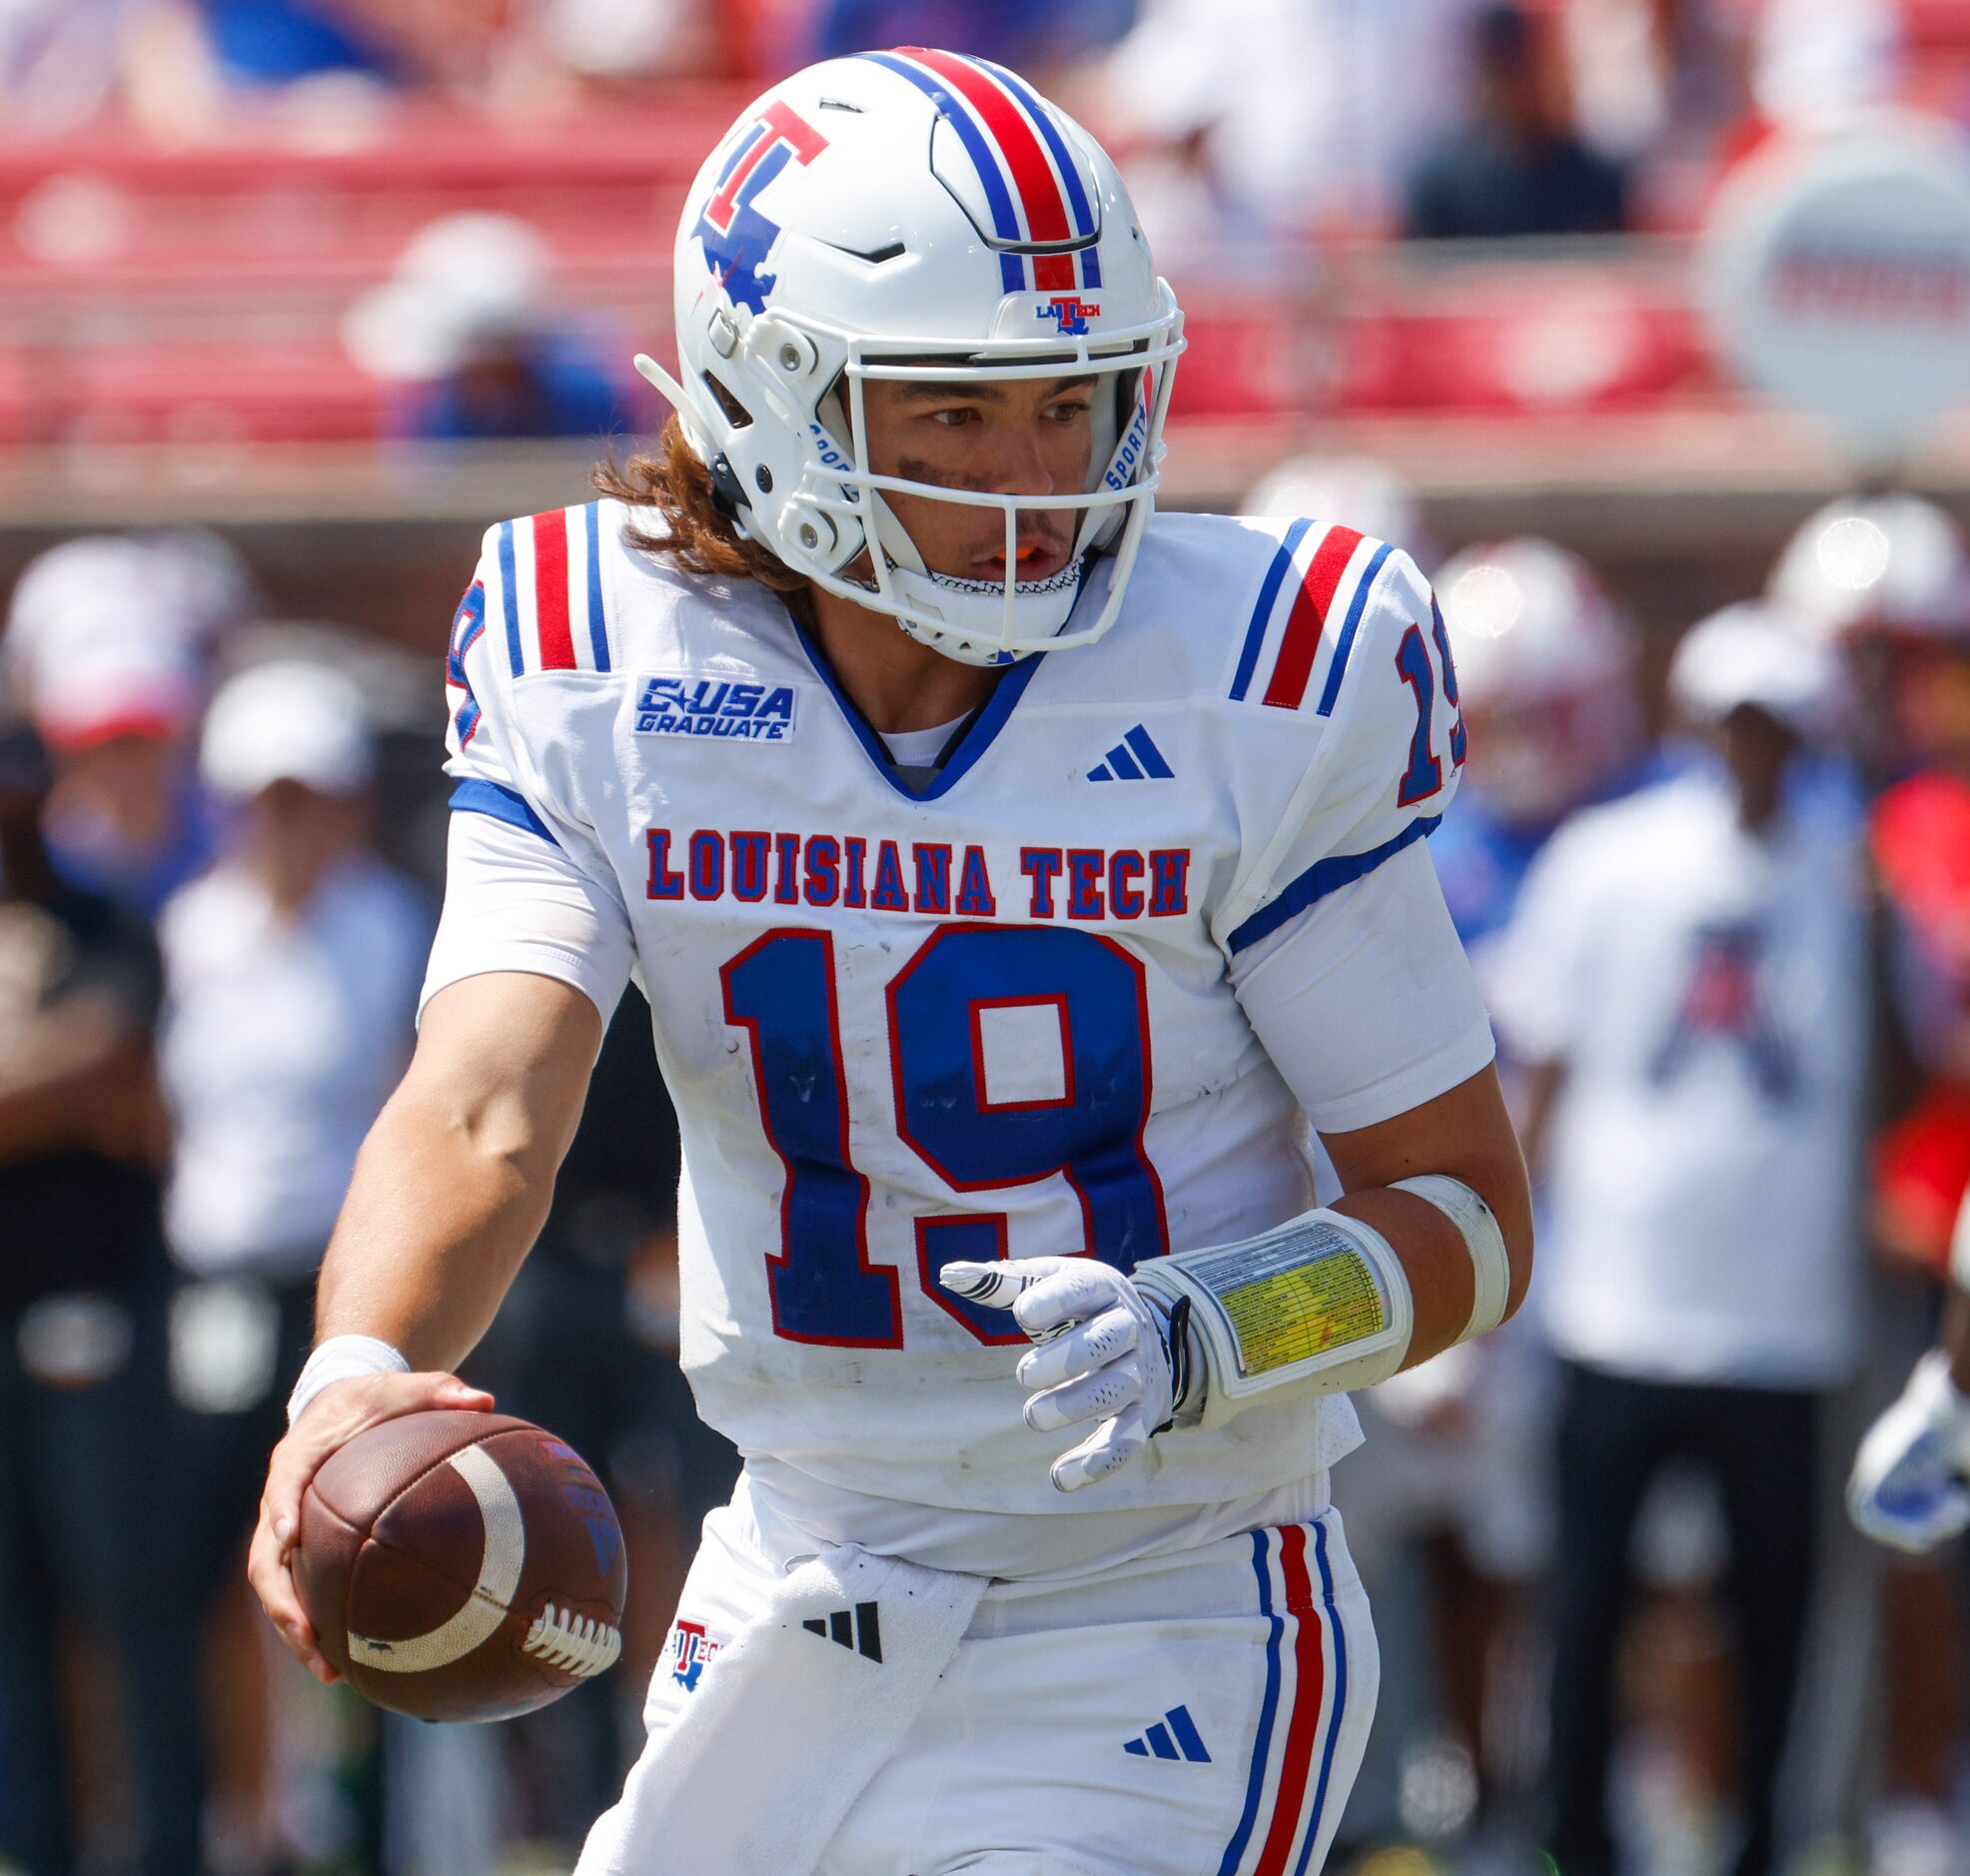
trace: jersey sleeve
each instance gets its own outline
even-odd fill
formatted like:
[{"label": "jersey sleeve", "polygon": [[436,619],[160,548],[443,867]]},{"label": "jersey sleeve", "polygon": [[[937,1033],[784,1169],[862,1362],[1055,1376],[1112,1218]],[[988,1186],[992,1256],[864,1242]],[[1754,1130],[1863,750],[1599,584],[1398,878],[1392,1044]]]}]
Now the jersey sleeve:
[{"label": "jersey sleeve", "polygon": [[495,635],[489,630],[489,614],[500,609],[510,568],[502,575],[497,547],[497,529],[487,534],[473,580],[455,612],[448,646],[446,681],[448,710],[445,769],[456,780],[451,802],[455,810],[481,813],[552,837],[543,818],[516,778],[514,761],[502,745],[508,740],[506,694],[511,674],[499,664]]},{"label": "jersey sleeve", "polygon": [[445,903],[419,1006],[453,981],[492,971],[525,971],[567,982],[591,998],[606,1023],[629,977],[634,959],[633,933],[618,884],[591,831],[559,810],[530,760],[510,717],[511,674],[502,664],[487,620],[504,600],[495,529],[489,532],[477,573],[455,616],[447,658],[447,773],[454,778]]},{"label": "jersey sleeve", "polygon": [[1338,601],[1323,624],[1321,650],[1291,724],[1299,739],[1283,747],[1279,760],[1303,762],[1303,771],[1278,822],[1248,839],[1246,857],[1231,891],[1214,915],[1214,933],[1231,958],[1287,926],[1341,888],[1368,875],[1438,826],[1458,784],[1466,743],[1447,631],[1430,586],[1407,553],[1366,541],[1358,550],[1367,563],[1346,605]]},{"label": "jersey sleeve", "polygon": [[1495,1052],[1485,1008],[1425,846],[1415,843],[1372,872],[1336,890],[1282,929],[1241,952],[1232,962],[1231,983],[1252,1028],[1317,1132],[1350,1132],[1391,1119],[1449,1091],[1487,1066]]},{"label": "jersey sleeve", "polygon": [[607,1024],[629,978],[634,960],[632,932],[619,899],[602,891],[554,845],[501,818],[464,811],[455,813],[449,837],[445,902],[419,1001],[420,1012],[439,991],[463,979],[492,972],[514,971],[553,978],[584,993]]}]

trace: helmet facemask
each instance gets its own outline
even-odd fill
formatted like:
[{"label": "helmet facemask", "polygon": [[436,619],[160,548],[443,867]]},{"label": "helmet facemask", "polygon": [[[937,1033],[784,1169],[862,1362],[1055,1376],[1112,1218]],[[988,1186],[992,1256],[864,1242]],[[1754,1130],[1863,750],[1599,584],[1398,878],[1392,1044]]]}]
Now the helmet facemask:
[{"label": "helmet facemask", "polygon": [[[783,372],[770,388],[772,424],[757,424],[720,383],[695,399],[644,358],[637,367],[679,405],[687,438],[707,464],[740,529],[818,587],[893,617],[908,634],[961,661],[992,666],[1040,651],[1092,642],[1113,621],[1161,480],[1162,435],[1181,338],[1181,316],[1165,288],[1158,318],[1139,328],[1042,340],[1001,340],[955,355],[947,342],[864,339],[781,309],[750,323],[741,347],[774,346]],[[1084,487],[1065,493],[988,492],[878,472],[869,460],[866,387],[872,383],[1001,384],[1093,378],[1089,464]],[[1004,520],[1004,576],[978,580],[931,569],[896,508],[894,495],[995,510]],[[1018,578],[1020,518],[1044,512],[1067,516],[1066,562],[1038,580]],[[776,438],[795,443],[797,453],[775,465],[750,460]],[[1112,559],[1099,600],[1091,576],[1101,555]]]}]

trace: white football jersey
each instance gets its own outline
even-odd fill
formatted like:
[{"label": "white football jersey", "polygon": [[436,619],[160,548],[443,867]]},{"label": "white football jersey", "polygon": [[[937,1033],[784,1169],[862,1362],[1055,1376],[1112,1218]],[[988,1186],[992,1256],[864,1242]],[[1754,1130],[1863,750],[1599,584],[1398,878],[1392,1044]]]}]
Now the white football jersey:
[{"label": "white football jersey", "polygon": [[[1427,585],[1405,554],[1339,526],[1170,515],[1154,520],[1117,623],[1094,645],[1014,665],[921,794],[843,693],[809,634],[769,589],[684,575],[626,543],[631,511],[604,501],[494,526],[453,632],[451,672],[453,799],[549,843],[623,934],[682,1128],[682,1357],[703,1415],[755,1461],[830,1492],[986,1517],[1221,1505],[1306,1481],[1360,1437],[1345,1398],[1258,1407],[1222,1430],[1158,1440],[1142,1462],[1073,1499],[1052,1488],[1046,1463],[1076,1435],[1046,1440],[1023,1425],[1010,1317],[965,1305],[936,1282],[948,1261],[1087,1252],[1118,1265],[1257,1233],[1314,1203],[1302,1111],[1239,1004],[1237,967],[1306,910],[1428,834],[1454,791],[1464,743],[1444,629]],[[1392,1052],[1411,1066],[1396,1113],[1477,1072],[1491,1052],[1480,1008],[1459,1035],[1423,1038],[1435,1080],[1419,1086],[1400,994],[1387,1012]],[[482,941],[451,911],[429,990],[475,969],[525,968],[583,978]]]}]

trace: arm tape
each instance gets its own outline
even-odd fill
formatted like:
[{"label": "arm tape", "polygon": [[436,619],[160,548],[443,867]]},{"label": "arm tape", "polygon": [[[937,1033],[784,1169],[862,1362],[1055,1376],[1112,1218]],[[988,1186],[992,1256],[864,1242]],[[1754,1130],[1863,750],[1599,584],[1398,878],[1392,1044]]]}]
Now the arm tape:
[{"label": "arm tape", "polygon": [[1171,1305],[1190,1300],[1190,1330],[1204,1369],[1201,1425],[1218,1426],[1259,1402],[1342,1392],[1374,1385],[1398,1372],[1407,1354],[1413,1329],[1413,1299],[1402,1265],[1386,1239],[1362,1221],[1321,1208],[1246,1241],[1176,1254],[1137,1266],[1132,1281]]},{"label": "arm tape", "polygon": [[320,1393],[336,1382],[373,1374],[410,1372],[410,1362],[399,1350],[379,1339],[360,1335],[332,1336],[311,1353],[288,1402],[288,1422],[291,1428]]},{"label": "arm tape", "polygon": [[1490,1206],[1474,1188],[1448,1175],[1426,1175],[1394,1182],[1391,1189],[1409,1192],[1438,1208],[1457,1227],[1471,1258],[1474,1272],[1474,1303],[1471,1318],[1458,1338],[1459,1344],[1490,1333],[1502,1322],[1508,1298],[1511,1270],[1501,1231]]}]

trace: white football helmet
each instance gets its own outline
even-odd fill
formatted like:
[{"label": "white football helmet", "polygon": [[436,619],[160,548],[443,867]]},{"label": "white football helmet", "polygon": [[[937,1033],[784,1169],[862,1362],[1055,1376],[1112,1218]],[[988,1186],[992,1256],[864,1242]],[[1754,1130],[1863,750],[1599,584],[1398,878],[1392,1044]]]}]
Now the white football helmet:
[{"label": "white football helmet", "polygon": [[1795,532],[1773,567],[1767,595],[1816,634],[1829,641],[1864,632],[1970,640],[1970,550],[1957,523],[1937,505],[1909,493],[1839,499],[1817,510]]},{"label": "white football helmet", "polygon": [[[778,84],[745,111],[694,179],[676,236],[674,292],[680,383],[639,355],[636,368],[667,395],[733,525],[813,584],[895,617],[909,634],[962,661],[987,665],[1095,639],[1115,618],[1154,499],[1183,316],[1152,261],[1116,167],[1086,132],[1004,68],[939,51],[909,48],[825,61]],[[868,382],[1039,379],[1095,376],[1095,442],[1087,487],[1066,494],[978,492],[876,473],[867,459],[863,399]],[[892,492],[995,509],[1005,519],[1004,580],[952,578],[929,569],[885,496]],[[1043,508],[1076,516],[1070,561],[1044,581],[1017,578],[1017,515]],[[1090,572],[1101,553],[1112,555],[1104,598]]]},{"label": "white football helmet", "polygon": [[1551,821],[1588,799],[1636,755],[1642,730],[1632,688],[1633,640],[1625,621],[1586,562],[1568,550],[1534,536],[1472,546],[1443,566],[1435,582],[1451,640],[1463,712],[1473,723],[1470,777],[1483,798],[1507,821],[1535,824]]}]

